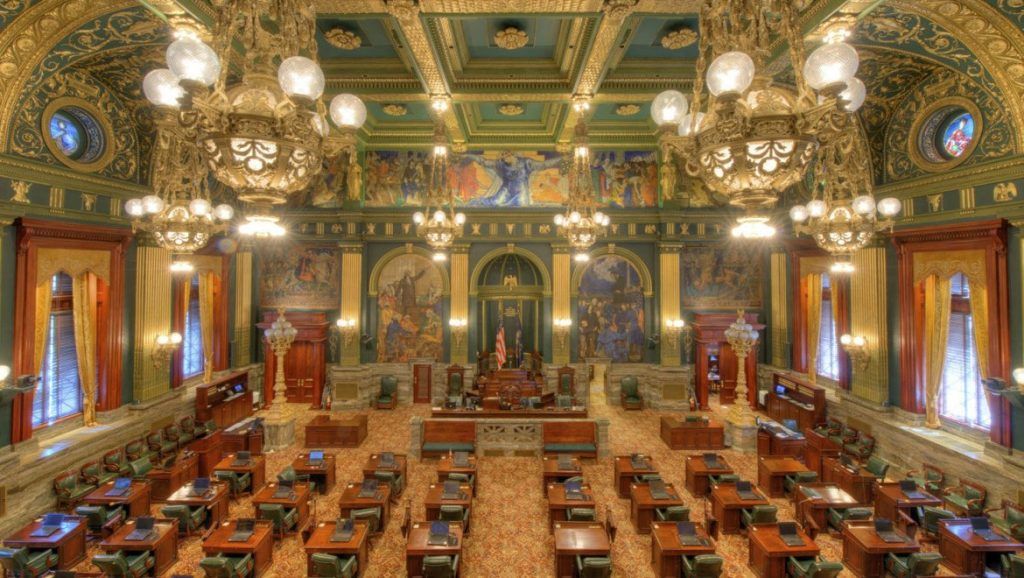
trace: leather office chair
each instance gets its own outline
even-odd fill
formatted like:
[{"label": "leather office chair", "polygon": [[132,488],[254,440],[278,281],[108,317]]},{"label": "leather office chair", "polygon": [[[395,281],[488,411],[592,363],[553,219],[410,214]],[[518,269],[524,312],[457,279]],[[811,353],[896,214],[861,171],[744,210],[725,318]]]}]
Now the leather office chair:
[{"label": "leather office chair", "polygon": [[313,576],[320,578],[354,578],[358,569],[357,561],[355,556],[339,556],[323,553],[314,553],[311,558],[313,569]]},{"label": "leather office chair", "polygon": [[[1008,500],[1004,499],[1000,507],[986,510],[992,525],[1001,532],[1012,537],[1018,541],[1024,540],[1024,508],[1016,503]],[[1002,517],[990,515],[997,511],[1003,513]]]},{"label": "leather office chair", "polygon": [[842,563],[827,560],[821,557],[816,558],[803,558],[789,557],[786,564],[787,575],[791,578],[835,578],[845,569]]},{"label": "leather office chair", "polygon": [[422,572],[423,578],[455,578],[458,569],[459,555],[447,555],[443,556],[424,556],[422,566]]},{"label": "leather office chair", "polygon": [[649,483],[655,480],[662,480],[660,474],[642,474],[640,475],[636,475],[633,477],[633,481],[638,484]]},{"label": "leather office chair", "polygon": [[118,476],[118,473],[107,469],[102,465],[100,461],[90,461],[83,465],[80,470],[80,477],[84,483],[99,486],[104,484]]},{"label": "leather office chair", "polygon": [[852,455],[861,460],[869,459],[876,445],[876,441],[874,437],[867,434],[861,433],[858,439],[852,443],[846,444],[843,447],[844,452]]},{"label": "leather office chair", "polygon": [[961,478],[958,486],[947,489],[943,499],[946,504],[959,513],[966,516],[983,516],[987,498],[987,489],[979,484]]},{"label": "leather office chair", "polygon": [[680,559],[684,578],[718,578],[721,574],[723,568],[724,560],[721,556],[710,554],[691,556],[683,555]]},{"label": "leather office chair", "polygon": [[945,473],[940,469],[930,464],[924,463],[920,471],[912,470],[907,473],[906,478],[914,481],[919,487],[923,487],[927,492],[935,494],[942,492],[945,482]]},{"label": "leather office chair", "polygon": [[316,482],[311,480],[310,474],[297,474],[292,466],[288,465],[283,471],[277,475],[279,482],[296,482],[308,484],[310,488],[310,492],[316,492]]},{"label": "leather office chair", "polygon": [[177,445],[175,442],[168,440],[163,437],[162,432],[157,431],[146,436],[146,443],[150,450],[158,454],[161,458],[170,456],[175,453],[177,449]]},{"label": "leather office chair", "polygon": [[381,379],[381,386],[379,394],[375,401],[375,406],[377,410],[382,408],[393,409],[397,406],[397,391],[398,381],[396,377],[392,376],[383,376]]},{"label": "leather office chair", "polygon": [[610,578],[611,574],[611,561],[609,557],[605,556],[576,556],[576,565],[579,578]]},{"label": "leather office chair", "polygon": [[380,482],[387,484],[390,488],[390,497],[392,501],[397,501],[404,489],[405,485],[405,477],[396,471],[386,471],[378,470],[374,472],[374,478]]},{"label": "leather office chair", "polygon": [[1002,578],[1024,578],[1024,557],[1016,554],[1001,554]]},{"label": "leather office chair", "polygon": [[718,475],[709,475],[708,477],[710,485],[718,485],[731,483],[735,484],[736,482],[741,481],[741,477],[736,474],[720,474]]},{"label": "leather office chair", "polygon": [[453,522],[458,522],[462,524],[464,534],[468,533],[469,516],[470,510],[460,505],[445,504],[440,506],[438,520]]},{"label": "leather office chair", "polygon": [[922,576],[933,576],[938,570],[939,566],[943,559],[942,555],[936,552],[919,552],[908,555],[888,554],[886,561],[886,570],[896,578],[914,578]]},{"label": "leather office chair", "polygon": [[172,424],[165,427],[163,431],[164,438],[169,441],[174,442],[178,448],[183,448],[189,444],[194,438],[194,433],[184,433],[177,424]]},{"label": "leather office chair", "polygon": [[796,473],[786,475],[784,479],[784,488],[786,494],[791,494],[798,484],[816,482],[818,479],[818,473],[814,471],[804,471],[802,472],[794,472]]},{"label": "leather office chair", "polygon": [[370,508],[356,509],[350,512],[350,517],[354,520],[367,520],[368,528],[369,533],[374,534],[380,531],[382,511],[380,507],[374,507]]},{"label": "leather office chair", "polygon": [[216,556],[203,558],[199,564],[203,570],[207,578],[246,578],[252,574],[254,567],[254,562],[251,554],[247,554],[243,556],[230,556],[222,554]]},{"label": "leather office chair", "polygon": [[620,398],[621,404],[624,409],[642,409],[642,398],[639,391],[638,379],[634,376],[624,376],[620,382]]},{"label": "leather office chair", "polygon": [[889,468],[889,464],[876,456],[869,457],[865,467],[876,479],[880,483],[885,481],[886,475]]},{"label": "leather office chair", "polygon": [[286,533],[294,529],[298,520],[298,511],[294,508],[286,508],[280,504],[260,504],[258,508],[258,518],[271,521],[273,525],[274,532],[278,537],[283,539]]},{"label": "leather office chair", "polygon": [[153,465],[149,458],[144,457],[133,461],[129,464],[130,475],[133,479],[140,480],[146,480],[148,473],[152,470]]},{"label": "leather office chair", "polygon": [[250,491],[251,483],[251,473],[244,473],[240,474],[234,471],[216,470],[213,473],[215,478],[221,481],[227,482],[231,491],[232,496],[237,496]]},{"label": "leather office chair", "polygon": [[53,479],[53,485],[57,498],[59,509],[67,509],[72,507],[88,494],[97,488],[91,484],[86,484],[80,481],[79,473],[75,470],[66,470]]},{"label": "leather office chair", "polygon": [[927,506],[919,509],[917,515],[920,528],[931,538],[937,538],[939,530],[939,524],[940,520],[956,518],[956,513],[940,508]]},{"label": "leather office chair", "polygon": [[129,463],[122,448],[116,448],[105,453],[102,459],[102,465],[108,471],[113,473],[115,477],[129,477],[131,474]]},{"label": "leather office chair", "polygon": [[562,394],[556,396],[556,407],[562,409],[567,409],[572,407],[572,397],[568,395],[560,395]]},{"label": "leather office chair", "polygon": [[203,426],[201,424],[197,424],[194,417],[190,416],[184,416],[179,422],[178,427],[182,434],[189,436],[190,441],[199,437],[205,433]]},{"label": "leather office chair", "polygon": [[76,507],[75,514],[82,517],[86,520],[88,532],[97,536],[101,536],[107,534],[106,530],[115,528],[123,522],[124,518],[124,510],[123,506],[108,507],[100,505],[84,505]]},{"label": "leather office chair", "polygon": [[139,578],[146,575],[155,564],[154,556],[149,552],[133,553],[127,557],[123,551],[119,551],[114,554],[97,554],[91,559],[92,564],[99,568],[106,576],[113,578]]},{"label": "leather office chair", "polygon": [[179,504],[163,506],[160,511],[164,517],[178,520],[179,533],[189,536],[195,531],[200,530],[206,519],[207,511],[205,507],[201,506],[191,507],[187,505]]},{"label": "leather office chair", "polygon": [[873,509],[864,507],[856,507],[837,510],[829,507],[825,515],[829,526],[839,532],[842,532],[844,523],[851,520],[867,520],[871,518]]},{"label": "leather office chair", "polygon": [[759,524],[776,523],[778,508],[773,505],[758,505],[751,508],[746,508],[741,511],[741,527],[746,528],[752,525]]},{"label": "leather office chair", "polygon": [[475,495],[475,474],[469,474],[452,472],[448,474],[447,480],[452,481],[456,481],[462,484],[469,485],[473,494]]},{"label": "leather office chair", "polygon": [[156,453],[150,450],[144,439],[139,439],[128,442],[125,447],[125,456],[128,461],[134,461],[143,458],[150,459]]},{"label": "leather office chair", "polygon": [[596,510],[593,508],[568,508],[566,512],[566,518],[570,521],[596,521]]},{"label": "leather office chair", "polygon": [[654,513],[656,521],[688,521],[690,514],[690,508],[683,506],[670,506],[663,508],[655,508]]},{"label": "leather office chair", "polygon": [[44,574],[57,566],[59,559],[58,555],[52,550],[30,551],[26,548],[13,549],[7,548],[0,548],[0,566],[5,570],[5,575],[15,577],[35,578]]}]

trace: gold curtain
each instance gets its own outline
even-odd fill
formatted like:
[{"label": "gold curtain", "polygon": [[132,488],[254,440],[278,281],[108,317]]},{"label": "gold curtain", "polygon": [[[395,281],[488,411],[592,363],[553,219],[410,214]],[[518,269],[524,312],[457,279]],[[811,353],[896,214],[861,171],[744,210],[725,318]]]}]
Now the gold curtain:
[{"label": "gold curtain", "polygon": [[818,273],[810,273],[804,277],[807,290],[806,333],[807,370],[809,380],[814,384],[817,376],[817,358],[821,319],[822,285],[822,275]]},{"label": "gold curtain", "polygon": [[217,276],[211,272],[199,272],[199,293],[200,323],[204,364],[204,382],[212,381],[213,369],[214,339],[214,309],[215,287],[218,280]]},{"label": "gold curtain", "polygon": [[33,365],[32,369],[35,375],[41,375],[45,354],[47,336],[52,303],[52,277],[37,284],[35,298],[34,348],[33,353]]},{"label": "gold curtain", "polygon": [[96,405],[97,383],[96,360],[96,314],[94,300],[91,295],[90,282],[95,282],[95,276],[88,272],[81,272],[73,278],[72,291],[73,318],[75,338],[75,346],[78,365],[79,378],[83,396],[83,420],[86,427],[96,425]]},{"label": "gold curtain", "polygon": [[976,348],[977,360],[977,365],[981,379],[989,378],[989,333],[987,287],[983,284],[975,284],[973,280],[969,280],[970,296],[969,300],[973,327],[973,335]]},{"label": "gold curtain", "polygon": [[939,392],[945,360],[951,312],[951,280],[950,276],[929,275],[925,280],[925,317],[924,336],[926,403],[926,425],[931,428],[938,428],[940,424],[938,413]]}]

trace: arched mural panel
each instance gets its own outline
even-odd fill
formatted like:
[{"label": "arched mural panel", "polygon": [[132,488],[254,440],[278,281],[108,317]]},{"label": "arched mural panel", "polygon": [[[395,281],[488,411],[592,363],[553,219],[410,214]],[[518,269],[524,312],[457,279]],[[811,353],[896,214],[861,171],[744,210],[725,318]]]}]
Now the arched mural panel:
[{"label": "arched mural panel", "polygon": [[378,312],[377,343],[377,362],[405,362],[415,358],[443,358],[443,308],[444,280],[441,272],[430,259],[417,253],[399,254],[388,261],[381,269],[375,283]]},{"label": "arched mural panel", "polygon": [[643,362],[645,335],[645,289],[640,271],[625,257],[614,254],[606,254],[593,258],[581,274],[578,288],[577,309],[578,354],[580,359],[591,357],[607,357],[616,362]]}]

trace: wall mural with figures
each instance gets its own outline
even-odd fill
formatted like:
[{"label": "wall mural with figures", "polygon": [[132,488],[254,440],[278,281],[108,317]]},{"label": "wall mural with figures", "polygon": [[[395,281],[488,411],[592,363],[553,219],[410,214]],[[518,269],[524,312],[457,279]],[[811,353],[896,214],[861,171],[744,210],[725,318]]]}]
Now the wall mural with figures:
[{"label": "wall mural with figures", "polygon": [[712,309],[761,308],[762,304],[763,257],[761,248],[726,243],[714,246],[688,246],[681,256],[682,283],[681,288],[684,308],[700,310]]},{"label": "wall mural with figures", "polygon": [[604,255],[593,259],[581,276],[577,304],[578,359],[590,357],[608,357],[617,362],[643,362],[645,338],[645,296],[640,274],[631,262],[619,255]]},{"label": "wall mural with figures", "polygon": [[271,246],[258,253],[260,268],[260,304],[262,308],[337,309],[340,297],[340,249],[333,247],[311,246]]},{"label": "wall mural with figures", "polygon": [[440,271],[429,258],[416,254],[404,254],[391,259],[382,267],[377,284],[378,325],[377,330],[377,362],[405,362],[413,358],[443,358],[443,346],[442,299],[444,284]]}]

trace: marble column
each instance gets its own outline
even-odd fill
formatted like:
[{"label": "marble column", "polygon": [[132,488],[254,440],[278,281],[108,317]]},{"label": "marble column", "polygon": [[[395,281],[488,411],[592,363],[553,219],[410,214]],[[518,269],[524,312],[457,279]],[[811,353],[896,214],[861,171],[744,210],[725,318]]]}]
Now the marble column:
[{"label": "marble column", "polygon": [[570,247],[566,245],[554,245],[552,261],[552,335],[552,365],[560,367],[571,362],[571,353],[572,327],[568,330],[563,339],[557,336],[554,329],[554,320],[562,318],[573,319],[574,327],[578,321],[574,318],[571,306],[571,262]]},{"label": "marble column", "polygon": [[162,248],[140,245],[136,252],[135,323],[133,345],[133,384],[135,401],[145,401],[170,391],[170,360],[159,368],[154,365],[152,356],[157,335],[171,333],[172,291],[172,278],[169,268],[172,260],[170,252]]},{"label": "marble column", "polygon": [[888,367],[886,269],[886,258],[885,249],[881,247],[867,247],[853,254],[853,262],[856,272],[850,279],[851,334],[865,336],[870,357],[870,361],[864,369],[852,368],[851,394],[878,404],[888,399]]}]

